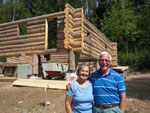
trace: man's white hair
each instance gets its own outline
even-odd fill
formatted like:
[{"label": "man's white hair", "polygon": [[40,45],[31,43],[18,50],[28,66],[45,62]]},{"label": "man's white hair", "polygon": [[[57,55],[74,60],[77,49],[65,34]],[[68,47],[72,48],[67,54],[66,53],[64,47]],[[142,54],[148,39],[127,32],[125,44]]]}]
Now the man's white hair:
[{"label": "man's white hair", "polygon": [[110,56],[110,60],[111,62],[112,58],[110,54],[106,51],[104,51],[100,53],[100,58],[102,54],[103,55],[109,55]]}]

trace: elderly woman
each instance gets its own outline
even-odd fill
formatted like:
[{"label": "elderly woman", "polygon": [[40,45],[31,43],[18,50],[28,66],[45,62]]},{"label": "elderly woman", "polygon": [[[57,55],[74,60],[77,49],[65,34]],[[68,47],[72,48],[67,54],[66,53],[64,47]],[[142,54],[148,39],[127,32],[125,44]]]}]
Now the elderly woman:
[{"label": "elderly woman", "polygon": [[67,113],[92,113],[92,105],[94,97],[93,96],[93,92],[92,83],[86,78],[88,78],[90,74],[90,70],[88,65],[84,64],[83,64],[79,66],[77,70],[78,79],[69,84],[71,88],[70,89],[70,90],[66,92],[66,109]]}]

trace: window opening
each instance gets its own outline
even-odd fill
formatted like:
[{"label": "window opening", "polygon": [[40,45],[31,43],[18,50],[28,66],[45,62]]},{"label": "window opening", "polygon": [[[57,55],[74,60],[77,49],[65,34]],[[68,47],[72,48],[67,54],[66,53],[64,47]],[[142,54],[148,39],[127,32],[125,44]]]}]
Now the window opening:
[{"label": "window opening", "polygon": [[55,19],[48,19],[48,49],[57,48],[57,18],[53,18]]},{"label": "window opening", "polygon": [[19,27],[19,35],[26,35],[27,33],[27,24],[26,23],[24,24],[20,24]]}]

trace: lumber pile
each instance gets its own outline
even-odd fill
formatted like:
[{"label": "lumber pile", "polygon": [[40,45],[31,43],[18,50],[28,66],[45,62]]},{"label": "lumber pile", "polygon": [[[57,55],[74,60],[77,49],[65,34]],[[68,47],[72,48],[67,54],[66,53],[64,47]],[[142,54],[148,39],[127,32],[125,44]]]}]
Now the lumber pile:
[{"label": "lumber pile", "polygon": [[15,86],[20,86],[35,87],[40,87],[47,88],[62,89],[66,89],[66,84],[70,83],[70,81],[65,81],[51,80],[41,80],[27,79],[19,79],[15,81],[14,81],[12,85]]}]

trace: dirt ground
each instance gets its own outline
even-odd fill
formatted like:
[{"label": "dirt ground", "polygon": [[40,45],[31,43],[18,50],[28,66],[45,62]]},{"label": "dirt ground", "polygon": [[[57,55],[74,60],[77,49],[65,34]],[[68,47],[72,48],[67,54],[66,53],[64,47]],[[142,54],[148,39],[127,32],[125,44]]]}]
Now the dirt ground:
[{"label": "dirt ground", "polygon": [[[43,88],[23,87],[14,87],[12,86],[12,82],[0,82],[0,113],[65,113],[65,90],[61,90],[49,89],[47,91],[47,96],[44,95],[46,95]],[[143,74],[128,76],[126,81],[125,81],[127,89],[127,104],[126,113],[150,113],[150,73],[148,74]],[[44,105],[45,99],[49,104],[45,107]]]}]

